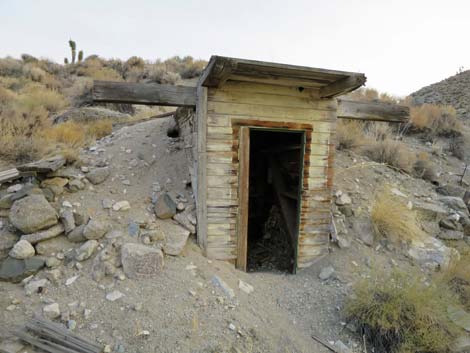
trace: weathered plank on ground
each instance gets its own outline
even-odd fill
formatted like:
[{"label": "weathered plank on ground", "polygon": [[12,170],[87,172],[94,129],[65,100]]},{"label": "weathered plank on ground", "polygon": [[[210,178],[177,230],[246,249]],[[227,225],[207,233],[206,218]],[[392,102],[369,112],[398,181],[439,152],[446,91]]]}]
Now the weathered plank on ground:
[{"label": "weathered plank on ground", "polygon": [[65,164],[66,160],[63,156],[59,155],[57,156],[30,163],[17,167],[20,172],[31,172],[46,173],[53,172],[59,169]]},{"label": "weathered plank on ground", "polygon": [[95,81],[92,92],[93,102],[123,103],[168,106],[196,106],[196,87],[184,86],[177,86],[157,84],[130,83],[125,82]]}]

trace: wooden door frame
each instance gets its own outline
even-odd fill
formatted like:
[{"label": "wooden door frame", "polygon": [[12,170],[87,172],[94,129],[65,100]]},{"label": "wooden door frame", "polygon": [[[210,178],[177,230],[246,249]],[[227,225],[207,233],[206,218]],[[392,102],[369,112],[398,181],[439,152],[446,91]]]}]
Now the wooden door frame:
[{"label": "wooden door frame", "polygon": [[301,197],[303,189],[304,160],[306,141],[306,130],[302,129],[294,129],[282,127],[278,128],[274,126],[273,127],[247,126],[239,125],[239,132],[238,159],[239,164],[238,181],[238,194],[239,198],[237,224],[236,228],[237,240],[237,247],[236,268],[246,272],[247,268],[248,244],[249,197],[250,159],[250,134],[252,130],[271,131],[282,133],[299,133],[301,136],[301,146],[299,178],[296,229],[296,243],[294,247],[294,262],[293,273],[296,273],[299,241],[301,212],[302,202]]}]

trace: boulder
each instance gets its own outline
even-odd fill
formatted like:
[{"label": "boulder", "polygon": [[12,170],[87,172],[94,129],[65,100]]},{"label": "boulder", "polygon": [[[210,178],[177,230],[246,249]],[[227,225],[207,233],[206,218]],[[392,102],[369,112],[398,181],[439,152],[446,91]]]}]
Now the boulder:
[{"label": "boulder", "polygon": [[3,261],[0,267],[0,280],[10,281],[16,283],[29,276],[34,274],[42,268],[44,267],[45,263],[44,259],[41,257],[35,256],[24,260],[14,259],[9,257]]},{"label": "boulder", "polygon": [[40,242],[35,246],[37,254],[45,256],[51,256],[58,253],[65,253],[68,249],[73,248],[75,244],[69,241],[65,235],[60,236],[56,237]]},{"label": "boulder", "polygon": [[348,194],[345,193],[341,193],[341,194],[337,196],[335,201],[336,205],[340,206],[349,205],[353,202],[352,201]]},{"label": "boulder", "polygon": [[54,303],[44,306],[43,311],[45,317],[52,320],[57,318],[60,317],[61,313],[60,308],[58,303]]},{"label": "boulder", "polygon": [[335,269],[331,266],[327,266],[327,267],[322,268],[319,275],[319,278],[324,281],[333,277],[335,273]]},{"label": "boulder", "polygon": [[18,241],[19,237],[6,229],[0,229],[0,261],[7,257],[9,252]]},{"label": "boulder", "polygon": [[50,283],[48,279],[39,279],[37,280],[32,280],[25,284],[24,288],[26,296],[30,296],[33,294],[37,293],[40,288],[44,288],[51,284]]},{"label": "boulder", "polygon": [[50,179],[46,179],[41,182],[41,187],[45,189],[50,189],[53,193],[56,196],[61,195],[64,191],[64,186],[68,184],[69,180],[65,178],[57,177],[55,177]]},{"label": "boulder", "polygon": [[121,248],[121,259],[124,272],[128,278],[143,278],[152,277],[158,274],[162,271],[164,263],[163,254],[161,250],[156,248],[144,245],[131,243],[126,243]]},{"label": "boulder", "polygon": [[460,223],[454,218],[456,217],[448,217],[439,221],[439,226],[444,229],[451,230],[461,230],[462,227]]},{"label": "boulder", "polygon": [[459,253],[455,249],[445,246],[441,240],[432,237],[428,237],[422,242],[412,243],[408,251],[408,255],[413,259],[419,264],[424,266],[428,266],[432,268],[439,267],[442,269],[447,269],[453,258],[459,258]]},{"label": "boulder", "polygon": [[77,210],[73,212],[73,213],[75,224],[76,226],[85,225],[89,222],[90,216],[85,212],[81,210]]},{"label": "boulder", "polygon": [[86,176],[89,181],[93,184],[95,185],[99,184],[103,182],[109,177],[110,173],[110,169],[107,167],[99,167],[101,168],[96,168],[90,169],[89,173]]},{"label": "boulder", "polygon": [[447,313],[450,320],[455,324],[460,327],[464,329],[465,331],[470,332],[470,314],[468,313],[463,309],[459,307],[451,305],[449,305],[447,309]]},{"label": "boulder", "polygon": [[161,230],[163,234],[165,239],[165,243],[163,247],[163,251],[168,255],[176,256],[180,254],[184,248],[188,239],[190,232],[184,228],[172,222],[164,222],[160,221],[158,224],[159,229]]},{"label": "boulder", "polygon": [[97,248],[99,244],[96,240],[88,240],[78,248],[76,254],[75,259],[78,261],[84,261],[91,257]]},{"label": "boulder", "polygon": [[31,195],[16,201],[15,201],[10,211],[10,222],[17,228],[24,233],[32,233],[55,225],[58,221],[56,212],[43,195]]},{"label": "boulder", "polygon": [[84,234],[85,224],[84,226],[83,224],[77,227],[76,227],[69,233],[67,235],[68,240],[74,243],[76,243],[83,242],[87,240],[87,238],[85,238]]},{"label": "boulder", "polygon": [[442,239],[443,240],[462,240],[464,236],[464,234],[462,231],[452,230],[448,230],[439,233],[438,238]]},{"label": "boulder", "polygon": [[169,194],[165,193],[164,193],[158,197],[155,203],[154,207],[154,211],[156,216],[161,219],[168,219],[173,217],[176,213],[176,204]]},{"label": "boulder", "polygon": [[73,211],[69,209],[62,211],[60,215],[60,219],[64,227],[64,230],[66,234],[70,233],[75,227],[75,219]]},{"label": "boulder", "polygon": [[179,224],[190,232],[190,234],[195,234],[196,232],[196,228],[190,221],[185,213],[179,213],[174,216],[173,215],[173,220],[174,220]]},{"label": "boulder", "polygon": [[9,256],[16,259],[24,259],[29,258],[35,255],[35,250],[34,248],[28,241],[24,240],[19,240],[14,246],[9,253]]},{"label": "boulder", "polygon": [[85,187],[85,185],[81,180],[77,179],[73,179],[73,180],[69,182],[68,187],[69,191],[72,192],[77,192],[84,189]]},{"label": "boulder", "polygon": [[64,232],[64,228],[62,224],[56,224],[56,225],[46,230],[40,231],[35,233],[27,234],[23,235],[21,238],[22,240],[26,240],[33,244],[53,238],[63,233]]},{"label": "boulder", "polygon": [[10,193],[6,194],[0,195],[0,209],[9,209],[13,205],[14,199],[14,194]]},{"label": "boulder", "polygon": [[465,203],[461,197],[448,196],[444,196],[439,198],[440,201],[453,210],[462,212],[467,216],[469,216],[469,212]]},{"label": "boulder", "polygon": [[99,239],[103,237],[110,229],[110,225],[106,222],[102,220],[95,218],[91,219],[85,227],[83,232],[83,236],[87,239]]},{"label": "boulder", "polygon": [[26,184],[21,190],[13,194],[12,195],[12,201],[16,201],[30,195],[42,195],[44,194],[42,189],[40,189],[37,185],[33,184]]},{"label": "boulder", "polygon": [[462,198],[464,195],[466,190],[464,188],[457,185],[446,184],[444,185],[439,186],[436,188],[436,192],[444,196],[450,196]]},{"label": "boulder", "polygon": [[421,202],[417,202],[413,204],[413,209],[417,211],[418,215],[423,219],[429,221],[436,221],[438,222],[446,217],[448,213],[446,209],[435,203]]}]

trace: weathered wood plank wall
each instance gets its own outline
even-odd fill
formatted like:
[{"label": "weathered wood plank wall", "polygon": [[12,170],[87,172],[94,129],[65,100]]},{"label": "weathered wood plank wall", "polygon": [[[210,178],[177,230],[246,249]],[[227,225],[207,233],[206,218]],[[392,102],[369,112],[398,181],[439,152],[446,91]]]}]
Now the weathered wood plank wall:
[{"label": "weathered wood plank wall", "polygon": [[[208,257],[224,260],[235,260],[237,256],[237,218],[239,202],[238,195],[238,176],[239,168],[238,157],[239,131],[241,126],[252,126],[278,128],[306,131],[306,145],[304,159],[303,192],[301,202],[301,221],[298,254],[298,268],[306,267],[319,257],[328,252],[331,188],[333,175],[332,163],[334,148],[333,139],[337,105],[334,99],[321,100],[317,89],[312,88],[300,90],[294,87],[275,86],[257,83],[246,83],[228,80],[220,89],[212,88],[207,89],[207,113],[206,126],[198,125],[204,129],[205,141],[204,146],[200,145],[199,156],[200,170],[198,174],[198,193],[204,193],[205,201],[206,224],[200,226],[198,233],[203,232],[206,253]],[[201,211],[198,204],[198,215],[203,216]],[[205,173],[205,184],[200,182]],[[201,160],[201,156],[205,156],[205,161]]]}]

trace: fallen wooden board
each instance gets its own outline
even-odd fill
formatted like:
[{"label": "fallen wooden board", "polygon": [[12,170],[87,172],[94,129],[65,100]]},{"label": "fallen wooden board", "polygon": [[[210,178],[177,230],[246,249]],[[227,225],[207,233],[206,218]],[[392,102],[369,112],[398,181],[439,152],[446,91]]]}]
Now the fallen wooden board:
[{"label": "fallen wooden board", "polygon": [[36,172],[30,171],[26,172],[18,171],[18,169],[14,168],[0,172],[0,186],[3,182],[4,183],[23,177],[32,176],[36,176]]},{"label": "fallen wooden board", "polygon": [[60,155],[58,156],[52,157],[34,162],[29,163],[16,168],[21,172],[28,172],[33,171],[31,172],[46,173],[53,172],[57,170],[62,167],[66,163],[66,159]]},{"label": "fallen wooden board", "polygon": [[25,330],[13,332],[14,334],[22,340],[28,343],[34,347],[50,353],[98,353],[102,352],[102,347],[88,341],[74,334],[62,326],[42,318],[38,317],[31,320],[31,322],[27,324]]}]

